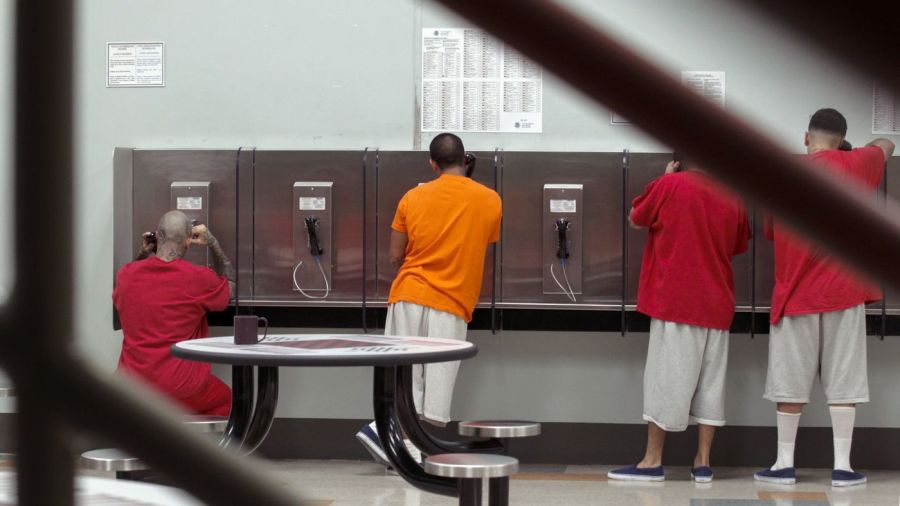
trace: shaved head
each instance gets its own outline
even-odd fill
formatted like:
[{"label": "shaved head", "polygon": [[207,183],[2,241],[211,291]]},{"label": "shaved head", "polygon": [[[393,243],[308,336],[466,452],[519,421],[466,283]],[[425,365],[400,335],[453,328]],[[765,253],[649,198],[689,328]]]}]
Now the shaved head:
[{"label": "shaved head", "polygon": [[176,211],[170,211],[163,215],[158,225],[157,234],[157,238],[159,245],[170,244],[183,246],[186,240],[191,237],[192,227],[190,220],[183,212],[175,210]]}]

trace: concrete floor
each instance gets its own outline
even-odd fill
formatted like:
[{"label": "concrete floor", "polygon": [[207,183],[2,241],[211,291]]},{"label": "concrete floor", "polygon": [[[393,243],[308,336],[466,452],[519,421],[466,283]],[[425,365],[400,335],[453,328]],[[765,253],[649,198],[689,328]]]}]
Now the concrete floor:
[{"label": "concrete floor", "polygon": [[[512,505],[585,505],[694,506],[793,505],[797,506],[840,505],[900,505],[900,472],[868,472],[869,484],[845,489],[835,489],[830,486],[830,469],[801,469],[798,473],[798,483],[793,486],[775,486],[759,484],[751,478],[755,469],[717,468],[715,482],[701,485],[690,482],[689,468],[667,467],[667,482],[656,484],[643,484],[608,482],[605,475],[612,466],[525,466],[510,483]],[[323,506],[364,505],[454,505],[457,500],[422,492],[408,485],[399,477],[372,463],[348,461],[304,461],[278,461],[272,472],[274,478],[288,489]]]}]

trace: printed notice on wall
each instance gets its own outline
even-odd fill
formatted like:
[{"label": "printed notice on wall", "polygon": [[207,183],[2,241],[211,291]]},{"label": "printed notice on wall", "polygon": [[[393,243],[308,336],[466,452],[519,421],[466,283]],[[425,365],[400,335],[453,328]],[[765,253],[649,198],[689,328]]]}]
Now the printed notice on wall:
[{"label": "printed notice on wall", "polygon": [[876,83],[873,88],[873,97],[872,101],[873,109],[873,118],[872,133],[893,135],[900,134],[900,93],[896,93],[890,88]]},{"label": "printed notice on wall", "polygon": [[683,84],[689,88],[722,107],[725,105],[725,71],[682,71],[681,75]]},{"label": "printed notice on wall", "polygon": [[427,132],[447,131],[537,133],[542,132],[542,68],[480,29],[424,28],[422,32],[422,107],[421,130]]},{"label": "printed notice on wall", "polygon": [[130,42],[128,43],[107,43],[107,87],[165,87],[164,60],[164,42]]}]

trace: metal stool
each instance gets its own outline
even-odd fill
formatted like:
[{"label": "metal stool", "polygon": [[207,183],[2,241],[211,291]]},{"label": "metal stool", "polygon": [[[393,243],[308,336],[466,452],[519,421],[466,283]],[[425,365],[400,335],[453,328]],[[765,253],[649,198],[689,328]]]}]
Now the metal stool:
[{"label": "metal stool", "polygon": [[227,426],[228,419],[227,417],[204,415],[192,415],[184,420],[184,424],[197,431],[203,433],[223,433]]},{"label": "metal stool", "polygon": [[87,451],[81,454],[80,464],[82,468],[100,471],[112,472],[116,473],[138,471],[147,469],[147,466],[138,459],[125,453],[118,449],[111,448]]},{"label": "metal stool", "polygon": [[509,476],[518,471],[518,460],[512,457],[500,455],[464,453],[456,453],[430,456],[425,459],[424,468],[426,472],[433,475],[458,479],[460,487],[459,506],[480,506],[482,502],[482,480],[488,478],[490,491],[498,490],[503,493],[491,493],[489,502],[491,506],[508,506]]},{"label": "metal stool", "polygon": [[[81,454],[80,464],[82,468],[100,471],[115,472],[118,477],[126,477],[122,473],[128,473],[149,469],[146,465],[137,458],[127,454],[117,448],[91,450]],[[203,433],[220,433],[224,431],[227,425],[227,417],[195,415],[186,418],[183,423],[193,429]]]},{"label": "metal stool", "polygon": [[464,421],[459,423],[458,430],[460,435],[469,436],[502,439],[528,437],[536,436],[541,434],[541,424],[537,422],[523,421]]}]

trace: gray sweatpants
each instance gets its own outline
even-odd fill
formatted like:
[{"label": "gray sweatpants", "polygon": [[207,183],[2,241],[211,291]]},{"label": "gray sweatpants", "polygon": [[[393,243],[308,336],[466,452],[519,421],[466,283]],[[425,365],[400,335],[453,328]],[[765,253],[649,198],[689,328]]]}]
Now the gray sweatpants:
[{"label": "gray sweatpants", "polygon": [[[466,340],[467,324],[463,319],[450,313],[407,302],[399,302],[389,305],[384,335],[448,338],[462,340]],[[455,382],[460,361],[413,365],[413,391],[416,411],[426,419],[444,424],[450,421],[450,410]]]},{"label": "gray sweatpants", "polygon": [[653,423],[667,431],[684,431],[691,421],[709,426],[723,426],[725,422],[725,385],[727,369],[729,331],[652,319],[647,360],[644,377],[644,406],[643,419]]},{"label": "gray sweatpants", "polygon": [[867,357],[865,306],[861,304],[847,309],[806,315],[784,316],[770,329],[768,371],[764,398],[775,402],[804,404],[810,402],[810,396],[816,377],[820,379],[828,404],[852,404],[868,402]]}]

